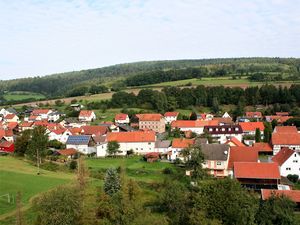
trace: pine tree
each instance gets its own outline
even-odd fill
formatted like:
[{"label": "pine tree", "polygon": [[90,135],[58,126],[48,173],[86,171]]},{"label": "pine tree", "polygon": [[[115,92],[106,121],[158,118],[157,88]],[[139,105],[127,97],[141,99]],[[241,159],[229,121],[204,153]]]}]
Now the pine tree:
[{"label": "pine tree", "polygon": [[104,192],[109,195],[111,196],[118,192],[121,189],[120,178],[116,170],[117,169],[111,168],[106,171],[106,174],[104,182]]},{"label": "pine tree", "polygon": [[256,143],[261,142],[261,133],[259,128],[256,128],[255,135],[255,142],[258,142]]}]

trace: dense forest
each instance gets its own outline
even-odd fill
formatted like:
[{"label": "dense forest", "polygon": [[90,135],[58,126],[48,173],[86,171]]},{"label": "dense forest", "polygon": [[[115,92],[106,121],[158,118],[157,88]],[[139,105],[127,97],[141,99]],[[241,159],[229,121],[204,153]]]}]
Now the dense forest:
[{"label": "dense forest", "polygon": [[48,98],[71,96],[89,92],[89,89],[92,84],[98,86],[109,83],[110,88],[117,90],[126,86],[136,86],[174,80],[186,79],[195,77],[199,78],[207,76],[212,76],[216,77],[229,75],[227,76],[237,75],[235,76],[252,75],[251,80],[264,80],[265,77],[276,73],[278,79],[292,79],[299,78],[300,66],[300,59],[290,58],[228,58],[226,59],[210,59],[188,60],[158,61],[142,62],[123,64],[101,68],[70,72],[51,75],[40,77],[27,78],[4,81],[0,81],[0,91],[27,91],[44,94]]}]

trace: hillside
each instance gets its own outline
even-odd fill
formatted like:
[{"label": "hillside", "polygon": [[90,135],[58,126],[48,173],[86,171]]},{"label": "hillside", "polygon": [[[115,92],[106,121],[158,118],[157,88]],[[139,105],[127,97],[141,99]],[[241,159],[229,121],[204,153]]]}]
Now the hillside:
[{"label": "hillside", "polygon": [[298,80],[300,76],[300,59],[295,58],[225,58],[223,59],[206,59],[184,60],[158,61],[138,62],[134,63],[122,64],[101,68],[78,71],[56,74],[40,77],[17,79],[0,82],[0,98],[3,93],[20,91],[25,92],[29,92],[43,95],[47,98],[67,97],[84,95],[88,93],[95,94],[103,93],[107,92],[109,88],[116,90],[122,89],[126,87],[156,84],[158,83],[192,79],[196,78],[200,79],[204,77],[231,77],[234,79],[242,77],[251,81],[287,81]]}]

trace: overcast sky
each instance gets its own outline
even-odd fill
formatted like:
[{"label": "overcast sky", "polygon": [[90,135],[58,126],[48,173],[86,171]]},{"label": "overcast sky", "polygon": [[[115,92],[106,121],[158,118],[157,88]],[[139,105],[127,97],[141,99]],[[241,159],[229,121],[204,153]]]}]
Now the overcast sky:
[{"label": "overcast sky", "polygon": [[0,79],[10,79],[20,77],[43,75],[76,70],[94,68],[122,63],[147,60],[235,57],[262,56],[300,57],[300,0],[152,0],[24,0],[0,0]]}]

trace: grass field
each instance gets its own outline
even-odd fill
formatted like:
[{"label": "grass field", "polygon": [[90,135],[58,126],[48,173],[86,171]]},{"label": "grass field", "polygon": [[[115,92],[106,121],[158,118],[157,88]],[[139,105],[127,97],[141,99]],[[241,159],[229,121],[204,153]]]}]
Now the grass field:
[{"label": "grass field", "polygon": [[[21,190],[22,196],[22,202],[24,206],[28,205],[32,197],[42,192],[44,192],[56,186],[64,184],[71,181],[75,177],[71,174],[58,172],[53,172],[42,170],[40,175],[36,175],[36,169],[37,168],[22,160],[7,156],[1,156],[0,159],[0,196],[7,194],[15,198],[17,192]],[[15,209],[15,203],[7,203],[7,198],[2,197],[0,203],[0,221],[1,217]]]},{"label": "grass field", "polygon": [[45,96],[41,94],[37,93],[27,92],[9,92],[4,94],[4,99],[8,101],[20,101],[28,99],[39,100],[45,99]]}]

